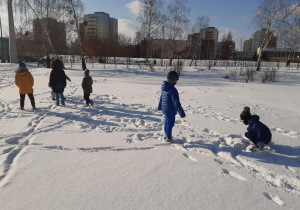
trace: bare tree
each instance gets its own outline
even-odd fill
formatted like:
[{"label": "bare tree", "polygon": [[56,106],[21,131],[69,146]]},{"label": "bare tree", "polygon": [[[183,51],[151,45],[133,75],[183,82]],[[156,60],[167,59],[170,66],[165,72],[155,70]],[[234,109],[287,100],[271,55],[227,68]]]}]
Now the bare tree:
[{"label": "bare tree", "polygon": [[[190,62],[190,66],[191,66],[195,58],[197,60],[198,57],[200,57],[200,52],[201,52],[200,48],[202,48],[202,43],[201,30],[202,30],[208,27],[209,21],[210,23],[210,18],[207,16],[198,16],[195,23],[192,28],[192,32],[194,33],[198,33],[199,34],[195,43],[193,43],[194,47],[194,51],[191,63]],[[196,60],[195,63],[196,65]]]},{"label": "bare tree", "polygon": [[222,39],[221,42],[221,46],[218,53],[218,57],[223,60],[233,59],[232,58],[234,57],[235,47],[235,43],[233,42],[233,38],[231,32],[229,31],[230,32],[226,35],[224,34]]},{"label": "bare tree", "polygon": [[264,36],[263,40],[260,46],[260,50],[258,52],[258,58],[257,71],[260,71],[260,66],[262,54],[271,39],[276,32],[277,34],[284,24],[293,13],[299,9],[300,5],[300,0],[262,0],[256,12],[253,20],[255,25],[260,29],[265,29]]},{"label": "bare tree", "polygon": [[132,38],[123,34],[119,34],[118,45],[119,43],[119,56],[124,57],[126,57],[127,67],[129,70],[130,60],[133,54],[133,51]]},{"label": "bare tree", "polygon": [[288,55],[287,60],[289,63],[292,53],[294,52],[297,45],[300,41],[300,7],[297,12],[296,10],[295,13],[296,14],[291,15],[288,22],[287,20],[279,33],[280,41],[284,48],[286,48],[288,51]]},{"label": "bare tree", "polygon": [[[50,68],[50,53],[54,53],[57,57],[57,48],[54,48],[53,41],[59,39],[49,36],[54,33],[52,33],[53,29],[54,31],[52,21],[58,20],[63,16],[64,12],[63,2],[60,0],[17,0],[16,9],[19,9],[22,14],[24,14],[25,19],[22,19],[22,22],[26,24],[30,24],[30,28],[33,20],[37,24],[33,27],[36,29],[35,34],[36,35],[35,39],[37,43],[40,47],[44,51],[46,55],[46,59],[47,67]],[[59,34],[65,33],[65,30],[61,29],[57,29],[57,34],[61,33]],[[61,45],[57,44],[57,47],[61,47]]]},{"label": "bare tree", "polygon": [[139,24],[139,31],[141,39],[145,41],[146,43],[146,63],[148,63],[148,59],[150,55],[151,45],[151,40],[156,37],[159,32],[159,30],[163,24],[165,17],[162,12],[164,4],[163,5],[163,0],[144,0],[144,3],[142,4],[140,12],[137,18],[137,20]]},{"label": "bare tree", "polygon": [[[9,35],[10,39],[9,38],[10,61],[12,63],[17,63],[18,61],[17,49],[16,45],[15,30],[14,24],[13,9],[12,4],[13,0],[6,0],[8,12],[9,31]],[[1,4],[2,2],[2,0],[0,2]]]},{"label": "bare tree", "polygon": [[176,45],[176,40],[180,40],[183,38],[184,32],[188,25],[189,21],[188,17],[190,12],[190,9],[186,7],[186,0],[174,0],[173,2],[172,0],[168,6],[168,10],[167,15],[168,18],[166,26],[167,34],[168,37],[171,42],[170,48],[171,50],[171,58],[170,63],[172,63],[172,59],[173,59],[176,53],[177,48]]},{"label": "bare tree", "polygon": [[195,33],[200,33],[202,29],[203,29],[207,28],[210,20],[211,19],[207,16],[198,16],[195,23],[192,28],[192,32]]},{"label": "bare tree", "polygon": [[237,41],[238,43],[237,42],[240,51],[243,51],[243,46],[246,39],[244,35],[241,34],[237,36]]},{"label": "bare tree", "polygon": [[81,0],[63,0],[66,4],[66,8],[68,12],[69,15],[71,15],[70,21],[69,22],[71,26],[73,26],[74,31],[76,35],[75,36],[75,42],[78,46],[80,50],[81,54],[82,65],[82,69],[85,70],[86,68],[86,63],[84,58],[85,52],[84,54],[83,42],[83,38],[81,37],[80,26],[79,24],[81,19],[82,19],[82,13],[84,8],[83,3]]}]

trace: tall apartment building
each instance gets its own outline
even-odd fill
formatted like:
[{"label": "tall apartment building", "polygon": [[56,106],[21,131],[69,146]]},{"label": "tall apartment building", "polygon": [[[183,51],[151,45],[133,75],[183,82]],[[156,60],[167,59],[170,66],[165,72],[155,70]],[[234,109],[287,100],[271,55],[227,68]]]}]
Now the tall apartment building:
[{"label": "tall apartment building", "polygon": [[205,59],[213,57],[217,56],[216,55],[216,48],[218,41],[219,32],[217,28],[213,27],[208,27],[205,29],[201,29],[200,33],[196,33],[188,35],[188,41],[194,43],[198,43],[202,46],[200,46],[199,54],[197,55],[196,56],[201,59],[203,58]]},{"label": "tall apartment building", "polygon": [[202,29],[200,32],[200,36],[204,38],[202,39],[210,40],[214,40],[215,43],[219,42],[218,41],[219,32],[217,28],[213,27],[207,27],[206,29]]},{"label": "tall apartment building", "polygon": [[[46,35],[42,26],[41,27],[41,22],[45,25],[48,31],[50,39],[52,43],[53,47],[57,53],[61,54],[65,52],[66,48],[66,28],[65,23],[58,22],[56,19],[52,18],[44,18],[40,20],[35,19],[34,21],[33,19],[33,33],[35,42],[42,48],[44,48],[44,44],[42,43],[48,43],[47,35]],[[51,49],[48,45],[48,50],[52,51],[51,50]]]},{"label": "tall apartment building", "polygon": [[200,33],[189,34],[188,37],[188,41],[191,42],[196,42],[200,40],[200,39],[209,40],[214,40],[215,43],[219,42],[218,41],[219,32],[217,28],[213,27],[208,27],[205,29],[201,29]]},{"label": "tall apartment building", "polygon": [[97,37],[102,38],[117,37],[118,35],[118,20],[114,18],[111,18],[110,15],[104,12],[96,12],[93,14],[88,14],[84,15],[84,20],[87,24],[84,28],[84,37],[88,38],[89,37]]},{"label": "tall apartment building", "polygon": [[[266,29],[261,29],[263,30],[259,30],[254,33],[253,36],[252,50],[256,52],[256,51],[261,45],[264,41],[266,34]],[[277,37],[272,35],[272,36],[267,46],[267,48],[276,48],[277,46]],[[270,31],[269,34],[271,33]]]}]

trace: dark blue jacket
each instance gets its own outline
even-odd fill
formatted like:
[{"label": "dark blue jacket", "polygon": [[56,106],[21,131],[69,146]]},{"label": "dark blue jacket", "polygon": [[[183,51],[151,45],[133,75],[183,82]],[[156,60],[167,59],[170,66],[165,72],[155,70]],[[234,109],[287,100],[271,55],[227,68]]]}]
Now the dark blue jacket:
[{"label": "dark blue jacket", "polygon": [[186,116],[184,111],[182,107],[179,99],[179,95],[177,90],[174,86],[174,85],[165,81],[164,81],[161,89],[162,91],[158,108],[158,110],[162,110],[163,113],[168,116],[175,116],[177,113],[178,112],[181,118]]},{"label": "dark blue jacket", "polygon": [[247,134],[250,138],[250,139],[254,140],[258,142],[263,142],[266,144],[267,144],[271,141],[272,135],[270,129],[265,125],[259,121],[259,116],[255,115],[251,115],[251,119],[249,121],[249,125],[247,129],[248,130],[248,134]]},{"label": "dark blue jacket", "polygon": [[66,87],[66,77],[65,73],[63,69],[53,69],[50,74],[50,78],[49,85],[55,93],[60,93],[64,92],[64,88]]}]

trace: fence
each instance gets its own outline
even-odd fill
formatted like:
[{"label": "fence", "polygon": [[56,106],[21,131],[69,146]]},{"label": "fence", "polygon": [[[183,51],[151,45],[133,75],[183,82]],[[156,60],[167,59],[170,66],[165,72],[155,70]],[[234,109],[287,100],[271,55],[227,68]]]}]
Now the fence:
[{"label": "fence", "polygon": [[[178,61],[183,63],[184,66],[188,66],[191,65],[197,67],[207,67],[210,63],[211,67],[223,67],[227,68],[231,67],[244,68],[251,67],[255,68],[257,65],[257,61],[236,61],[214,60],[199,60],[183,59],[177,60],[179,59],[173,59],[171,64],[169,59],[148,59],[150,63],[146,63],[146,58],[133,58],[115,57],[117,58],[111,57],[105,58],[104,63],[99,63],[99,59],[86,59],[87,68],[94,68],[95,66],[99,67],[99,65],[105,68],[109,65],[109,66],[114,65],[115,68],[119,68],[121,65],[126,67],[124,68],[132,68],[144,66],[148,66],[150,64],[155,66],[159,66],[169,68],[178,64]],[[81,56],[60,56],[64,63],[66,68],[71,68],[81,66]],[[261,68],[286,68],[286,62],[261,62]],[[300,68],[300,63],[290,63],[290,68]]]}]

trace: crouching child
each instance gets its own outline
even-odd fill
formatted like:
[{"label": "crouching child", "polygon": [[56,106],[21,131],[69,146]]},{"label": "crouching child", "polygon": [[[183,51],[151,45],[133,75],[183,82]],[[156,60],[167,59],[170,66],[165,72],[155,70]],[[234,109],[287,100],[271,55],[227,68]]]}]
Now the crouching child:
[{"label": "crouching child", "polygon": [[258,115],[251,115],[249,107],[244,107],[244,109],[240,116],[241,119],[245,125],[248,125],[247,131],[249,131],[245,133],[245,136],[253,142],[255,146],[253,149],[258,149],[263,150],[265,145],[269,144],[271,140],[272,136],[270,129],[264,124],[258,120],[260,119]]}]

